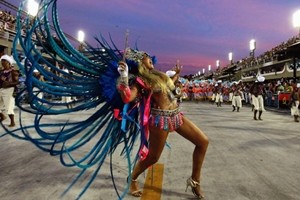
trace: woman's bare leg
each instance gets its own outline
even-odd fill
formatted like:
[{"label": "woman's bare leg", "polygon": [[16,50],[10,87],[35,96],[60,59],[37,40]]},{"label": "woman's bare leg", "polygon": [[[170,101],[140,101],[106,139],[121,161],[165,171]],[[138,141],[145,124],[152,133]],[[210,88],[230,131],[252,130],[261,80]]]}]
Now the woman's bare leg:
[{"label": "woman's bare leg", "polygon": [[134,168],[131,176],[133,181],[131,181],[130,189],[130,193],[134,196],[138,196],[137,197],[141,196],[141,192],[136,193],[138,192],[135,191],[139,191],[137,181],[135,181],[141,173],[145,171],[147,168],[156,163],[159,159],[163,150],[168,134],[168,132],[157,129],[159,128],[154,127],[150,127],[149,142],[149,151],[147,157],[143,160],[139,160]]},{"label": "woman's bare leg", "polygon": [[[200,183],[201,170],[204,159],[209,142],[208,137],[192,122],[188,119],[184,117],[183,118],[183,125],[175,131],[177,132],[182,136],[193,143],[195,146],[194,153],[193,151],[193,156],[192,175],[191,176],[193,180],[198,182]],[[203,196],[199,185],[196,189],[197,194],[198,194]]]}]

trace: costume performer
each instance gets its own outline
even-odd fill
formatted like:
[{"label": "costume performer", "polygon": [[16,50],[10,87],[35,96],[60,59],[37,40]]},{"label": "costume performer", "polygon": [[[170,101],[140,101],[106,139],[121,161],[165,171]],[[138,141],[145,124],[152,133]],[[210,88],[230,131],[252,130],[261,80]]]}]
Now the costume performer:
[{"label": "costume performer", "polygon": [[[25,88],[16,95],[16,103],[20,110],[20,128],[9,130],[3,127],[10,135],[20,139],[28,140],[42,150],[60,158],[61,163],[68,167],[78,167],[82,170],[66,190],[67,193],[78,180],[89,170],[93,170],[91,175],[78,197],[78,199],[84,194],[100,172],[103,163],[110,158],[112,180],[119,199],[123,199],[129,190],[119,193],[114,181],[112,156],[117,148],[120,150],[122,158],[126,158],[128,177],[129,183],[127,187],[134,196],[142,195],[137,186],[136,178],[146,169],[157,161],[162,151],[169,132],[174,130],[194,144],[192,176],[187,180],[187,186],[191,187],[194,195],[200,198],[204,195],[200,190],[200,177],[202,164],[208,144],[208,139],[203,132],[182,114],[175,99],[172,94],[174,87],[172,80],[165,74],[153,69],[153,62],[149,55],[143,52],[129,49],[119,50],[112,41],[108,42],[102,37],[96,39],[99,44],[97,49],[84,42],[84,47],[90,56],[85,56],[71,45],[60,28],[57,11],[57,0],[41,1],[39,13],[33,18],[24,14],[22,3],[18,12],[17,27],[17,32],[14,42],[14,55],[17,55],[17,44],[21,46],[26,58],[25,62],[21,62],[17,56],[15,58],[20,70],[26,77]],[[50,122],[48,116],[59,115],[68,118],[68,114],[80,111],[81,117],[86,110],[96,109],[92,115],[85,118],[55,121],[53,116]],[[54,96],[60,98],[64,96],[74,97],[74,107],[68,106],[68,102],[58,102],[36,96],[41,92],[46,96]],[[27,125],[22,122],[22,111],[34,115],[33,124]],[[31,100],[29,105],[23,106],[21,102],[25,93]],[[38,70],[47,81],[43,81],[34,76],[34,70]],[[43,54],[36,48],[37,44],[43,48]],[[52,62],[42,56],[46,54],[55,62]],[[71,73],[66,72],[57,66],[62,66]],[[84,156],[81,152],[87,152]]]},{"label": "costume performer", "polygon": [[237,108],[237,112],[239,112],[239,110],[242,106],[242,95],[241,86],[237,84],[234,84],[232,87],[232,92],[233,90],[232,95],[233,93],[232,100],[232,105],[233,109],[232,112],[234,112]]},{"label": "costume performer", "polygon": [[217,107],[221,107],[221,105],[223,101],[223,89],[222,82],[220,79],[215,86],[215,102],[217,106]]},{"label": "costume performer", "polygon": [[300,114],[299,113],[299,108],[300,92],[300,84],[297,85],[299,86],[294,87],[294,88],[290,95],[289,105],[291,105],[290,112],[291,110],[291,115],[294,116],[294,122],[299,122],[298,118]]},{"label": "costume performer", "polygon": [[[124,102],[132,102],[144,96],[151,101],[151,113],[148,124],[149,128],[149,147],[148,154],[145,159],[139,160],[131,175],[131,182],[130,191],[132,195],[138,197],[142,195],[141,191],[138,188],[137,179],[139,175],[152,165],[158,161],[163,150],[169,132],[175,131],[196,145],[193,154],[193,164],[191,177],[187,179],[187,189],[190,185],[195,196],[200,199],[204,196],[200,189],[200,177],[202,165],[208,145],[208,138],[200,129],[180,112],[177,101],[172,92],[175,88],[173,81],[166,75],[154,69],[153,63],[151,58],[148,54],[144,52],[127,49],[125,56],[128,62],[120,62],[118,68],[121,75],[121,80],[118,88]],[[136,78],[132,85],[128,85],[128,67],[133,70],[129,70],[129,72],[133,73]]]},{"label": "costume performer", "polygon": [[256,118],[257,112],[259,112],[258,119],[261,120],[262,120],[261,116],[262,116],[263,111],[265,111],[264,106],[264,100],[263,96],[265,92],[264,91],[264,85],[263,83],[265,79],[264,77],[259,75],[256,82],[254,82],[250,89],[250,93],[252,94],[252,102],[254,109],[254,115],[253,119],[256,120],[257,120],[257,116]]},{"label": "costume performer", "polygon": [[14,127],[15,125],[14,114],[15,100],[13,96],[14,91],[16,86],[19,84],[19,73],[14,69],[12,65],[14,61],[13,57],[6,55],[4,55],[0,58],[2,66],[3,67],[0,73],[0,120],[1,122],[5,120],[6,118],[6,114],[10,117],[10,122],[9,127]]}]

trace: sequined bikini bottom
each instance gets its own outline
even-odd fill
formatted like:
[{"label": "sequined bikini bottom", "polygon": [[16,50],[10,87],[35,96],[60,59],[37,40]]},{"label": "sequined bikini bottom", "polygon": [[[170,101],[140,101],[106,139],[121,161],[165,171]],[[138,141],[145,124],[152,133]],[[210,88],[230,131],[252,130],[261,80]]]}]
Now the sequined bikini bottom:
[{"label": "sequined bikini bottom", "polygon": [[151,108],[151,114],[149,124],[152,126],[158,127],[161,130],[168,131],[170,132],[175,130],[179,128],[183,123],[183,113],[181,112],[180,111],[179,107],[173,110],[163,110],[159,109]]}]

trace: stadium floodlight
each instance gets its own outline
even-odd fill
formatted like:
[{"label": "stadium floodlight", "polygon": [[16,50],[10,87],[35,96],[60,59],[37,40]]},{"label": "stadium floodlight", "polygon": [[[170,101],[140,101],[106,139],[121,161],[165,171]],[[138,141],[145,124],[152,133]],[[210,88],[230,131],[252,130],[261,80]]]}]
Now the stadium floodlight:
[{"label": "stadium floodlight", "polygon": [[231,52],[229,52],[228,57],[231,65],[233,62],[233,53]]},{"label": "stadium floodlight", "polygon": [[81,43],[83,43],[85,38],[85,33],[81,30],[79,30],[78,33],[78,41]]},{"label": "stadium floodlight", "polygon": [[251,39],[249,43],[250,51],[250,56],[253,56],[254,58],[254,54],[256,47],[256,43],[255,39]]},{"label": "stadium floodlight", "polygon": [[296,11],[293,15],[293,24],[295,28],[299,28],[299,38],[300,36],[300,10]]},{"label": "stadium floodlight", "polygon": [[29,0],[27,4],[27,6],[28,14],[34,17],[37,15],[39,8],[39,4],[34,0]]},{"label": "stadium floodlight", "polygon": [[221,61],[217,60],[216,63],[217,68],[219,68],[220,64],[220,62]]}]

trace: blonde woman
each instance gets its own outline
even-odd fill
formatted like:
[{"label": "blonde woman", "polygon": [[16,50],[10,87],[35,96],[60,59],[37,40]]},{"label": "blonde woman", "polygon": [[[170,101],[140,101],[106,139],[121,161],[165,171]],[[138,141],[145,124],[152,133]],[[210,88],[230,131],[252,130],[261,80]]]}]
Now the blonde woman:
[{"label": "blonde woman", "polygon": [[[145,158],[138,161],[131,174],[130,187],[130,191],[133,196],[138,197],[142,196],[142,192],[139,189],[137,180],[140,174],[144,172],[148,167],[154,164],[159,160],[167,139],[169,132],[175,131],[195,145],[194,151],[192,155],[192,172],[190,178],[186,180],[187,188],[191,187],[193,194],[199,199],[203,198],[204,194],[201,190],[200,185],[201,169],[209,142],[208,137],[192,122],[181,113],[177,101],[172,92],[175,88],[173,81],[164,73],[161,72],[154,69],[152,58],[147,53],[140,51],[135,51],[130,49],[126,49],[125,54],[126,62],[122,61],[119,64],[118,70],[121,76],[117,87],[124,103],[128,103],[136,100],[143,96],[151,96],[151,113],[148,124],[149,126],[149,150]],[[128,81],[129,73],[133,73],[135,79],[140,81]]]}]

